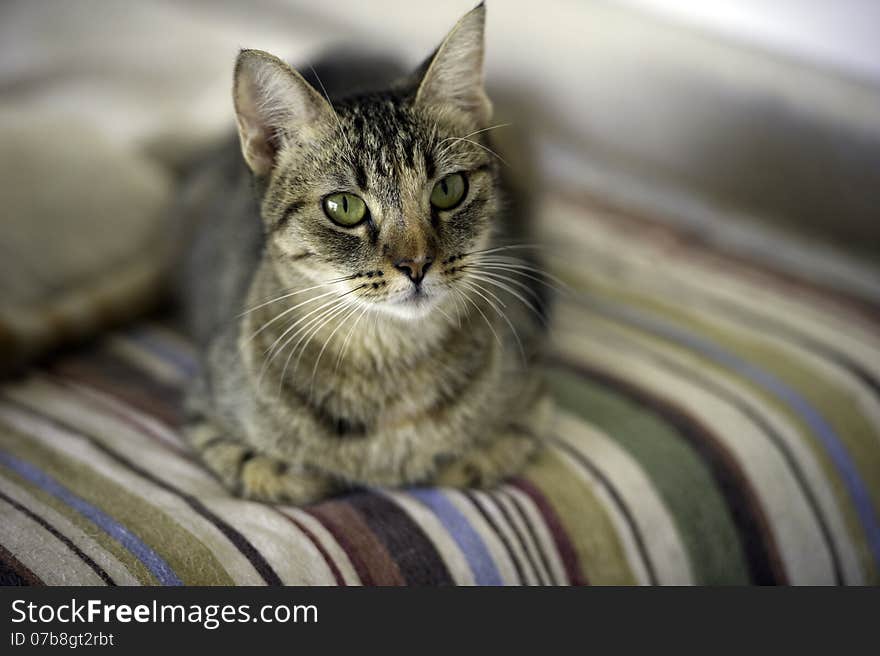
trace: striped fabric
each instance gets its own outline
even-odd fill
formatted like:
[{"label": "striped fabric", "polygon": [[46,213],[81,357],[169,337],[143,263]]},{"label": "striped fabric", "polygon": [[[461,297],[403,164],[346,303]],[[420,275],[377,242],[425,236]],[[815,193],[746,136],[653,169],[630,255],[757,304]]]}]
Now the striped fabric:
[{"label": "striped fabric", "polygon": [[558,200],[546,212],[553,270],[569,287],[557,307],[548,376],[559,403],[558,419],[548,449],[521,475],[493,492],[428,489],[360,491],[306,508],[272,507],[232,498],[192,459],[179,436],[182,391],[195,367],[191,347],[163,324],[142,324],[52,362],[0,388],[0,580],[7,584],[316,584],[320,585],[697,584],[877,584],[880,574],[880,310],[877,306],[714,251],[657,223]]}]

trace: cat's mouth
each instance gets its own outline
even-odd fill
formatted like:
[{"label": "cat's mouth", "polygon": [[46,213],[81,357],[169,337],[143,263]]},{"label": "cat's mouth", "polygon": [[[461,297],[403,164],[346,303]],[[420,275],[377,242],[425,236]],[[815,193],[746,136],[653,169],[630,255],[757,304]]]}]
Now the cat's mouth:
[{"label": "cat's mouth", "polygon": [[405,305],[415,308],[426,306],[433,301],[433,295],[428,293],[423,287],[419,286],[412,289],[398,302]]},{"label": "cat's mouth", "polygon": [[403,293],[397,298],[386,305],[386,308],[396,315],[411,319],[424,317],[435,304],[439,297],[436,291],[432,291],[421,286],[414,287]]}]

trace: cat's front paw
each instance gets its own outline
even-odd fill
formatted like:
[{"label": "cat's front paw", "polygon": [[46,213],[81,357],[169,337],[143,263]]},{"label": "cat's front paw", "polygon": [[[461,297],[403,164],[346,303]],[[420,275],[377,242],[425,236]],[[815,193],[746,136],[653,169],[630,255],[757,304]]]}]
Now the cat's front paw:
[{"label": "cat's front paw", "polygon": [[338,486],[329,478],[318,474],[296,470],[283,461],[264,455],[256,455],[245,463],[242,468],[238,492],[243,498],[269,503],[305,505],[317,502],[338,492]]},{"label": "cat's front paw", "polygon": [[440,487],[463,488],[486,488],[494,486],[495,481],[488,482],[488,471],[470,458],[461,458],[445,465],[438,471],[432,483]]},{"label": "cat's front paw", "polygon": [[341,487],[332,479],[318,473],[306,471],[295,464],[261,453],[245,442],[228,437],[226,432],[206,420],[198,420],[186,426],[185,433],[204,463],[224,485],[229,491],[247,499],[269,503],[304,505],[319,501],[338,492]]},{"label": "cat's front paw", "polygon": [[512,434],[495,440],[487,445],[480,445],[456,459],[441,466],[433,479],[433,484],[443,487],[488,489],[497,486],[505,479],[518,473],[538,450],[538,443],[530,437],[519,434]]}]

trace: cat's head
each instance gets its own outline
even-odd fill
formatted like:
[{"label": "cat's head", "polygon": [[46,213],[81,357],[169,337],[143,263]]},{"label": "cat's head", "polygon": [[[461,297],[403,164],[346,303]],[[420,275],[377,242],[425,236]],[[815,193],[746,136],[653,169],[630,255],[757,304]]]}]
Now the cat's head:
[{"label": "cat's head", "polygon": [[267,236],[267,254],[285,286],[305,277],[315,286],[332,280],[354,300],[402,317],[420,317],[466,284],[463,256],[486,247],[500,201],[495,157],[485,140],[492,108],[483,86],[483,53],[485,10],[482,4],[461,18],[440,46],[413,77],[385,91],[352,97],[332,104],[292,68],[267,52],[242,50],[235,68],[234,99],[243,154],[248,166],[265,185],[262,214]]}]

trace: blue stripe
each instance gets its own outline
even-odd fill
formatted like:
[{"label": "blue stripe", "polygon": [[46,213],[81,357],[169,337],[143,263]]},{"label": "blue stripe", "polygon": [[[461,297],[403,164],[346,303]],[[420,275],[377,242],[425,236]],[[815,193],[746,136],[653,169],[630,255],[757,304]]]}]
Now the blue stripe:
[{"label": "blue stripe", "polygon": [[485,544],[480,536],[469,523],[467,519],[449,500],[441,490],[428,488],[408,489],[409,493],[434,513],[455,541],[465,556],[474,575],[476,584],[484,586],[496,586],[503,585],[503,581]]},{"label": "blue stripe", "polygon": [[662,320],[647,317],[635,310],[613,307],[586,294],[592,299],[588,304],[592,308],[661,337],[684,346],[737,373],[760,386],[785,404],[806,423],[812,433],[817,437],[841,475],[845,486],[853,502],[875,561],[880,564],[880,523],[868,489],[859,474],[855,464],[833,427],[809,401],[774,375],[696,335]]},{"label": "blue stripe", "polygon": [[126,528],[99,509],[74,494],[45,473],[32,465],[15,457],[0,449],[0,463],[6,466],[55,497],[62,501],[101,528],[138,558],[154,575],[162,585],[184,585],[181,580],[170,567],[167,562]]}]

